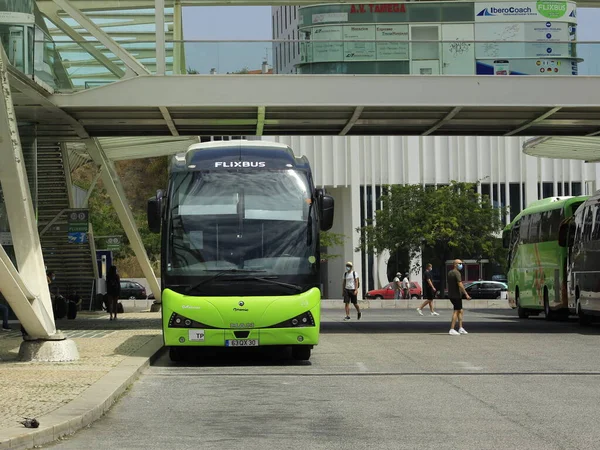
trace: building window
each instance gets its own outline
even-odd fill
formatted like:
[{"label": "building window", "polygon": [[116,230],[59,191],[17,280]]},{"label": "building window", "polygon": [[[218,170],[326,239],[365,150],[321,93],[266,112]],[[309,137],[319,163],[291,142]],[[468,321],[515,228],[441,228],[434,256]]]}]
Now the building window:
[{"label": "building window", "polygon": [[563,194],[563,183],[558,183],[557,186],[557,196],[562,196]]},{"label": "building window", "polygon": [[[294,60],[296,56],[296,47],[294,42],[292,42],[293,56]],[[292,41],[295,41],[295,30],[292,30]]]},{"label": "building window", "polygon": [[276,33],[275,36],[276,40],[279,36],[279,11],[280,10],[276,11],[275,22]]},{"label": "building window", "polygon": [[286,28],[287,28],[288,22],[288,5],[284,6],[284,23]]},{"label": "building window", "polygon": [[272,16],[272,35],[274,39],[276,37],[275,22],[275,16]]},{"label": "building window", "polygon": [[294,20],[298,19],[297,18],[297,14],[298,6],[294,6],[293,10],[294,12]]},{"label": "building window", "polygon": [[572,191],[571,195],[576,196],[580,196],[582,192],[582,186],[581,182],[573,182],[572,185]]},{"label": "building window", "polygon": [[510,217],[511,223],[519,212],[520,212],[522,208],[520,198],[520,187],[519,183],[510,183],[509,187],[510,209]]},{"label": "building window", "polygon": [[545,182],[543,183],[542,184],[542,198],[546,198],[551,197],[554,195],[554,188],[553,183],[549,182]]}]

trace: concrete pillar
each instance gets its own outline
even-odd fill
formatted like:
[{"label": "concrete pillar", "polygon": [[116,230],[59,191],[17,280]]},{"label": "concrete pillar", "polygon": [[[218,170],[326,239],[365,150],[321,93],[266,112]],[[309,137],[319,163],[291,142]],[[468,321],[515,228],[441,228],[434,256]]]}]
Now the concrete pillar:
[{"label": "concrete pillar", "polygon": [[58,361],[74,360],[78,358],[77,350],[73,342],[65,339],[64,335],[56,330],[40,241],[37,226],[16,119],[6,67],[7,58],[4,50],[0,46],[0,86],[1,90],[0,109],[0,154],[0,176],[16,259],[17,267],[13,265],[4,249],[0,246],[0,288],[27,333],[27,339],[22,343],[20,354],[23,359],[31,360]]},{"label": "concrete pillar", "polygon": [[101,167],[101,178],[129,241],[144,274],[155,297],[157,303],[160,303],[161,297],[161,290],[157,279],[149,260],[144,246],[132,213],[126,198],[125,193],[112,161],[106,155],[97,139],[91,139],[86,141],[87,150],[95,163]]}]

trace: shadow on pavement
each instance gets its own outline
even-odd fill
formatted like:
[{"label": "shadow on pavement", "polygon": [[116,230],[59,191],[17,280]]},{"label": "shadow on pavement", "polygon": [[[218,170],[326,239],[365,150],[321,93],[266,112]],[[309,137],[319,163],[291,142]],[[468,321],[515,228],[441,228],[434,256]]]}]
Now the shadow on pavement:
[{"label": "shadow on pavement", "polygon": [[161,334],[161,330],[157,330],[156,334],[149,334],[135,335],[128,338],[114,349],[114,354],[129,356],[136,352],[138,350],[158,335]]},{"label": "shadow on pavement", "polygon": [[137,317],[135,318],[128,318],[126,312],[116,320],[110,321],[108,315],[79,316],[73,320],[62,319],[56,320],[56,327],[62,331],[67,332],[70,330],[125,330],[148,329],[161,329],[161,318],[155,315],[144,318]]},{"label": "shadow on pavement", "polygon": [[186,352],[184,361],[175,363],[170,360],[168,353],[168,349],[164,348],[163,353],[152,365],[156,367],[243,367],[250,366],[254,367],[261,366],[309,366],[313,364],[309,361],[299,361],[292,358],[291,349],[284,347],[260,347],[256,348],[233,349],[231,348],[185,348]]}]

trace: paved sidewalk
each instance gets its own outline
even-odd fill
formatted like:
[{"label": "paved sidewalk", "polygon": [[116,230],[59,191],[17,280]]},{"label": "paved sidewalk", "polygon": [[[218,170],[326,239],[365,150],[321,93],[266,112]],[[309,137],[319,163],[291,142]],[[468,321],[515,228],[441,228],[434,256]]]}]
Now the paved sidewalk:
[{"label": "paved sidewalk", "polygon": [[141,312],[137,313],[125,313],[116,321],[109,321],[106,313],[84,313],[79,314],[75,320],[57,320],[57,327],[76,342],[80,355],[79,361],[58,363],[25,363],[17,360],[19,346],[22,340],[18,324],[10,324],[14,331],[0,333],[0,441],[3,436],[3,430],[16,425],[24,417],[40,417],[61,407],[75,399],[93,384],[155,337],[161,335],[160,322],[160,313]]}]

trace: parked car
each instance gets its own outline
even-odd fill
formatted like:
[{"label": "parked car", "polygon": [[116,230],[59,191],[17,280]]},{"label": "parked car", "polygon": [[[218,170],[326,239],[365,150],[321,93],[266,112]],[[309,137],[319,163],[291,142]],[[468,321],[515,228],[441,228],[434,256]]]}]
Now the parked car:
[{"label": "parked car", "polygon": [[[508,287],[506,283],[491,281],[483,281],[479,281],[464,283],[465,290],[472,299],[497,299],[502,298],[503,293],[507,293]],[[448,298],[447,289],[445,291],[445,298]],[[464,294],[462,298],[465,298]]]},{"label": "parked car", "polygon": [[[393,283],[388,283],[387,285],[380,289],[368,291],[366,295],[367,299],[394,299],[394,292]],[[416,298],[420,299],[422,296],[422,288],[418,282],[410,282],[410,297],[414,299]]]},{"label": "parked car", "polygon": [[508,282],[507,277],[506,275],[500,274],[496,274],[491,277],[491,280],[494,281],[501,282],[506,284]]},{"label": "parked car", "polygon": [[120,293],[120,299],[146,299],[147,295],[145,287],[139,283],[134,281],[128,280],[121,280],[120,283],[121,292]]}]

